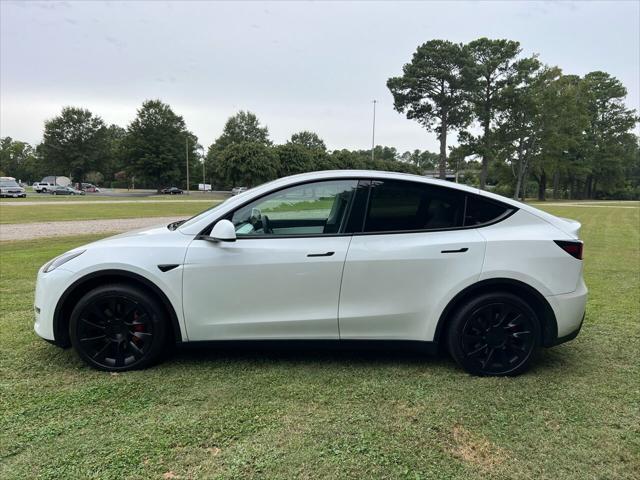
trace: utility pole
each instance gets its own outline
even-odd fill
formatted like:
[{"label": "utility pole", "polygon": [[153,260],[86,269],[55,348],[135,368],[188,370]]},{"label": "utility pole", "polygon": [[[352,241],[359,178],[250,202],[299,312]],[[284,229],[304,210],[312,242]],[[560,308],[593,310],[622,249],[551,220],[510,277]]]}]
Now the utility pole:
[{"label": "utility pole", "polygon": [[188,138],[186,138],[185,141],[186,164],[186,189],[188,195],[189,193],[189,170],[188,151]]},{"label": "utility pole", "polygon": [[374,157],[375,139],[375,126],[376,106],[377,100],[373,99],[373,121],[372,134],[372,138],[371,157],[372,161],[374,161]]},{"label": "utility pole", "polygon": [[201,147],[202,157],[202,163],[203,183],[203,191],[206,191],[206,179],[205,168],[206,158],[204,154],[204,149],[205,148]]}]

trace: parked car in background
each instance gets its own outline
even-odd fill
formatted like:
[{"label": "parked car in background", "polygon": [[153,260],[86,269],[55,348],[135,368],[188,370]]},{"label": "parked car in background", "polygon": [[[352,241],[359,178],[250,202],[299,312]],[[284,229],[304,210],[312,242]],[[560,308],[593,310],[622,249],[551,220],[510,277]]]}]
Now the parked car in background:
[{"label": "parked car in background", "polygon": [[54,188],[49,192],[53,195],[85,195],[85,192],[68,186],[66,187],[62,186],[58,186]]},{"label": "parked car in background", "polygon": [[90,183],[81,183],[81,190],[85,192],[95,193],[99,193],[100,189],[95,185]]},{"label": "parked car in background", "polygon": [[145,367],[159,360],[171,343],[214,341],[310,340],[399,342],[425,350],[447,349],[462,368],[476,375],[516,375],[529,367],[539,347],[550,347],[574,339],[582,326],[587,298],[578,221],[560,218],[525,204],[468,186],[399,173],[342,170],[301,174],[270,182],[218,205],[186,221],[123,234],[74,249],[46,263],[38,273],[35,301],[35,332],[60,346],[73,346],[84,361],[98,369],[114,371]]},{"label": "parked car in background", "polygon": [[25,189],[20,186],[16,181],[14,177],[0,177],[0,197],[11,197],[15,198],[22,197],[22,198],[26,197],[26,193]]},{"label": "parked car in background", "polygon": [[231,192],[233,197],[234,196],[237,195],[246,191],[247,191],[247,187],[234,187]]},{"label": "parked car in background", "polygon": [[183,194],[183,190],[177,187],[173,186],[173,187],[166,188],[160,191],[162,192],[160,193],[173,195],[176,194]]},{"label": "parked car in background", "polygon": [[50,192],[58,186],[58,185],[48,182],[35,182],[31,185],[36,193],[46,193]]}]

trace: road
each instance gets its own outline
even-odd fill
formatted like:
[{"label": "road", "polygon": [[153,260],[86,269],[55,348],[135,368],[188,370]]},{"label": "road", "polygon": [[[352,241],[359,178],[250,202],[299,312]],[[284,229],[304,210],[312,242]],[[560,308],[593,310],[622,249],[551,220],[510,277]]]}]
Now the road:
[{"label": "road", "polygon": [[4,224],[0,226],[0,241],[16,241],[42,238],[105,233],[117,233],[157,225],[165,225],[187,217],[175,216],[171,217],[160,217],[125,219],[93,220],[66,221],[12,224]]},{"label": "road", "polygon": [[138,204],[151,203],[155,204],[174,203],[208,203],[206,204],[220,203],[220,199],[199,199],[177,200],[170,199],[164,200],[163,199],[149,200],[74,200],[67,201],[62,200],[58,201],[19,201],[15,202],[7,201],[0,202],[1,206],[13,206],[11,207],[45,205],[49,206],[62,205],[86,205],[115,204]]}]

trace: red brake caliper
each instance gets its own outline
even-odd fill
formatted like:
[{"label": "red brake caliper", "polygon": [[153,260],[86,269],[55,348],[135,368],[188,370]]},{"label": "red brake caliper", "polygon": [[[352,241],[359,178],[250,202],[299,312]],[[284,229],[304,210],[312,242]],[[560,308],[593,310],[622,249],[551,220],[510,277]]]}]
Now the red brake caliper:
[{"label": "red brake caliper", "polygon": [[[136,324],[134,325],[133,325],[135,333],[136,332],[144,332],[145,330],[145,325],[143,324]],[[141,342],[141,340],[138,336],[133,336],[133,341],[137,344]],[[137,311],[135,311],[134,314],[134,322],[138,321],[139,316]]]}]

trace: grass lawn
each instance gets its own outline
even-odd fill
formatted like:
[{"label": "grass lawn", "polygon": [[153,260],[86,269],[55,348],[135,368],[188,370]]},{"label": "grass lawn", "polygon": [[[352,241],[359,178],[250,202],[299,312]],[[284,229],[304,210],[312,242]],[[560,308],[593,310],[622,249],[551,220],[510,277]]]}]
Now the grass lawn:
[{"label": "grass lawn", "polygon": [[169,202],[159,201],[152,203],[134,200],[127,202],[88,204],[76,204],[72,201],[51,203],[46,205],[8,206],[0,202],[0,224],[25,223],[72,220],[117,219],[168,216],[191,216],[220,202],[220,200],[200,201],[181,201]]},{"label": "grass lawn", "polygon": [[559,207],[545,207],[552,213],[582,221],[585,246],[586,280],[591,292],[584,329],[576,341],[542,352],[533,370],[518,378],[470,378],[447,359],[395,353],[336,353],[320,351],[254,353],[234,351],[219,352],[203,350],[179,352],[152,370],[115,375],[97,372],[85,367],[71,350],[61,350],[37,338],[32,330],[32,304],[35,272],[48,258],[97,237],[84,237],[1,244],[0,264],[0,479],[46,478],[270,478],[533,478],[566,479],[587,478],[636,479],[640,470],[640,209]]}]

